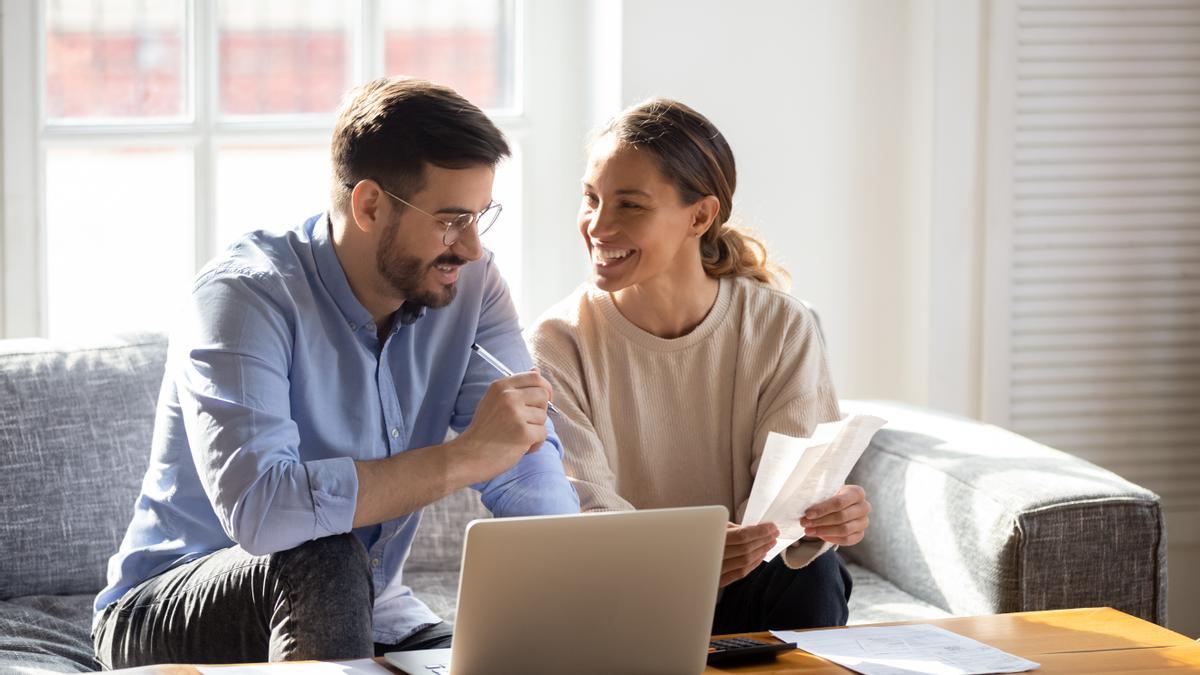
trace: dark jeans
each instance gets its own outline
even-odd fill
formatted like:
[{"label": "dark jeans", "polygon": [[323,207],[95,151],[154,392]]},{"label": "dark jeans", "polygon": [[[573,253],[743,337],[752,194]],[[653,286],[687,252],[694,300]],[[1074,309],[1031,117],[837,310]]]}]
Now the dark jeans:
[{"label": "dark jeans", "polygon": [[[97,662],[106,669],[161,663],[239,663],[264,661],[353,659],[373,656],[377,652],[372,639],[373,586],[366,552],[354,535],[346,534],[311,541],[290,550],[257,557],[233,546],[167,571],[140,584],[106,609],[93,635]],[[429,643],[438,646],[448,641],[448,627],[438,623],[385,650],[401,650]]]},{"label": "dark jeans", "polygon": [[712,633],[717,634],[838,626],[845,625],[848,618],[848,602],[852,588],[852,579],[835,551],[831,550],[820,556],[803,568],[794,570],[787,567],[780,556],[760,566],[744,578],[726,587],[716,608]]}]

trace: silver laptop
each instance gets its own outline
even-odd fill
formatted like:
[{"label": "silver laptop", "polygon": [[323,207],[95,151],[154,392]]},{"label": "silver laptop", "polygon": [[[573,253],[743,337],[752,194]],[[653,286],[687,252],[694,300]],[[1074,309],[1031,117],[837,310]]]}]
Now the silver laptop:
[{"label": "silver laptop", "polygon": [[677,674],[702,672],[705,665],[719,578],[727,512],[722,506],[695,507],[576,515],[477,520],[467,526],[458,597],[458,610],[452,649],[387,653],[389,663],[412,675],[449,675],[567,673]]}]

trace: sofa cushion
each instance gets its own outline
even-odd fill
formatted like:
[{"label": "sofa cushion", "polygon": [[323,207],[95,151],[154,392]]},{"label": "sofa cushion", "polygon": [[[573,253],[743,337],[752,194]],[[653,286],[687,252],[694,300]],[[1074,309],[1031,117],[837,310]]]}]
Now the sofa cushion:
[{"label": "sofa cushion", "polygon": [[863,567],[853,564],[847,564],[847,568],[853,579],[853,587],[849,604],[849,624],[853,625],[879,622],[917,620],[929,620],[951,617],[948,612],[908,594],[878,575]]},{"label": "sofa cushion", "polygon": [[457,609],[457,594],[460,577],[458,570],[435,572],[425,571],[415,572],[405,571],[405,583],[413,589],[416,596],[421,600],[436,614],[445,620],[452,623],[455,621]]},{"label": "sofa cushion", "polygon": [[55,672],[87,672],[96,670],[89,628],[91,623],[93,594],[62,596],[29,596],[0,602],[0,672],[8,673],[33,672],[47,670]]},{"label": "sofa cushion", "polygon": [[0,342],[0,513],[0,539],[4,560],[0,568],[0,599],[30,595],[94,593],[103,587],[107,560],[117,549],[132,512],[148,458],[157,396],[162,381],[166,342],[162,335],[140,334],[75,345],[32,339]]}]

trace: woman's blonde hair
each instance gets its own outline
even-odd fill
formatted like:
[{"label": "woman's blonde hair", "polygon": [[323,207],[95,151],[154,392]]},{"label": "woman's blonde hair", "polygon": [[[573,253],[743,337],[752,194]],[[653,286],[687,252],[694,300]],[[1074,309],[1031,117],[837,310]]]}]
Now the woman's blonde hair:
[{"label": "woman's blonde hair", "polygon": [[656,157],[662,174],[677,187],[684,204],[692,204],[710,194],[718,199],[719,209],[712,225],[700,239],[701,258],[706,274],[711,277],[741,276],[779,287],[786,286],[789,280],[786,271],[768,259],[765,244],[745,228],[730,223],[733,196],[736,186],[736,166],[733,153],[723,134],[704,116],[684,104],[670,99],[654,98],[631,107],[621,113],[599,131],[597,139],[612,135],[619,142],[650,152]]}]

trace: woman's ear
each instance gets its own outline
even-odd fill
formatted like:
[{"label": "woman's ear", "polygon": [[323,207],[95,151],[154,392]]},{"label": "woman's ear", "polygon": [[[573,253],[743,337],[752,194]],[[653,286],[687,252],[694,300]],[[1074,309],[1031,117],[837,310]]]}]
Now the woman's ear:
[{"label": "woman's ear", "polygon": [[386,217],[384,202],[388,200],[379,185],[372,180],[361,180],[353,188],[350,201],[352,214],[354,223],[358,229],[364,232],[371,232],[377,230],[382,218]]},{"label": "woman's ear", "polygon": [[720,205],[719,199],[711,194],[702,198],[694,204],[693,219],[691,226],[693,236],[700,237],[712,226],[719,211]]}]

